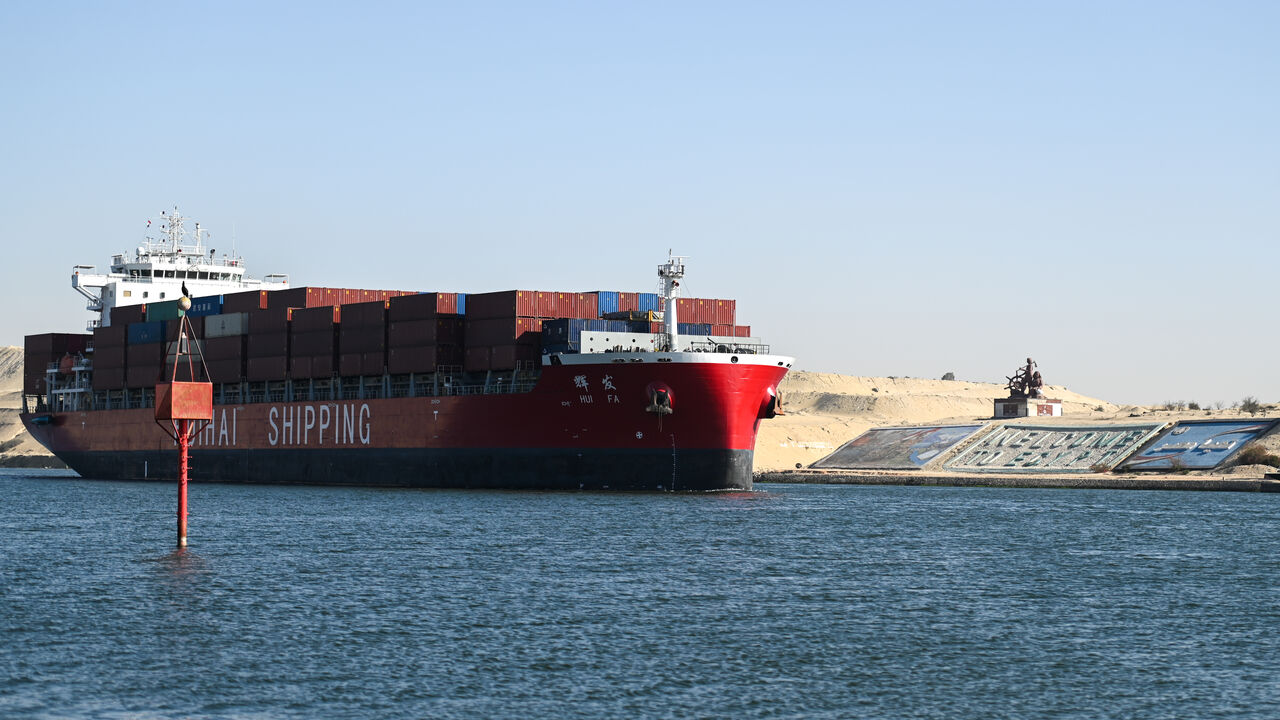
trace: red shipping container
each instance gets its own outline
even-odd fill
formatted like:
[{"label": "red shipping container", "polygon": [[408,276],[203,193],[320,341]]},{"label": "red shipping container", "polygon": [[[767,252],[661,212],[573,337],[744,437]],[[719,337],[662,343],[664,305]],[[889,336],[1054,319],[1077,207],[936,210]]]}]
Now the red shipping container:
[{"label": "red shipping container", "polygon": [[288,369],[288,357],[282,354],[277,356],[257,357],[250,357],[247,362],[246,371],[246,379],[253,382],[282,380],[286,378]]},{"label": "red shipping container", "polygon": [[389,324],[387,337],[388,347],[392,348],[403,347],[417,347],[436,344],[439,327],[439,321],[435,319],[420,319],[395,322]]},{"label": "red shipping container", "polygon": [[619,292],[619,311],[635,311],[639,310],[639,293],[633,292]]},{"label": "red shipping container", "polygon": [[542,329],[542,320],[530,318],[498,318],[492,319],[467,320],[464,331],[469,344],[482,345],[497,345],[539,342]]},{"label": "red shipping container", "polygon": [[290,357],[289,364],[289,373],[292,378],[312,378],[312,357],[299,357],[295,355]]},{"label": "red shipping container", "polygon": [[332,332],[334,325],[340,322],[341,316],[340,307],[332,306],[319,306],[315,307],[295,309],[292,314],[291,329],[296,333],[302,333],[318,331],[327,331]]},{"label": "red shipping container", "polygon": [[[204,317],[193,317],[187,319],[190,325],[192,334],[188,337],[203,338],[204,322]],[[171,342],[178,339],[179,329],[183,324],[175,320],[166,323],[165,330],[165,340]]]},{"label": "red shipping container", "polygon": [[125,377],[126,385],[131,388],[153,388],[160,378],[161,368],[160,364],[144,364],[142,365],[131,365],[125,369]]},{"label": "red shipping container", "polygon": [[714,316],[716,323],[732,325],[736,324],[736,300],[728,299],[714,300],[716,307]]},{"label": "red shipping container", "polygon": [[334,353],[336,348],[335,336],[332,331],[319,331],[295,335],[290,339],[290,356],[312,356],[326,354],[330,355]]},{"label": "red shipping container", "polygon": [[381,375],[385,372],[386,360],[386,355],[382,352],[362,353],[361,367],[363,375]]},{"label": "red shipping container", "polygon": [[490,365],[491,347],[487,346],[468,346],[464,349],[463,368],[466,372],[485,371],[490,369]]},{"label": "red shipping container", "polygon": [[311,357],[311,369],[312,377],[321,378],[326,378],[334,375],[335,367],[334,357],[332,353]]},{"label": "red shipping container", "polygon": [[751,326],[734,326],[734,336],[746,338],[751,336]]},{"label": "red shipping container", "polygon": [[132,323],[145,321],[145,315],[146,303],[134,305],[112,307],[109,313],[110,326],[123,326]]},{"label": "red shipping container", "polygon": [[245,336],[239,335],[205,339],[203,347],[207,360],[234,360],[238,362],[244,357]]},{"label": "red shipping container", "polygon": [[650,322],[650,334],[657,334],[665,332],[665,327],[663,322]]},{"label": "red shipping container", "polygon": [[122,347],[126,344],[127,334],[127,326],[123,324],[106,327],[101,327],[94,330],[93,335],[93,344],[95,351],[102,348],[118,347]]},{"label": "red shipping container", "polygon": [[344,329],[360,326],[382,326],[386,323],[388,300],[378,300],[374,302],[363,302],[344,305],[341,312],[341,324]]},{"label": "red shipping container", "polygon": [[426,345],[425,346],[393,348],[388,352],[388,373],[393,374],[422,373],[434,372],[437,364],[437,345]]},{"label": "red shipping container", "polygon": [[222,314],[242,312],[268,308],[268,291],[261,290],[227,294],[223,296]]},{"label": "red shipping container", "polygon": [[278,308],[263,309],[249,312],[249,327],[253,335],[265,332],[272,333],[284,332],[288,329],[292,310],[286,307],[276,307]]},{"label": "red shipping container", "polygon": [[246,356],[250,358],[267,358],[288,355],[288,334],[283,330],[270,333],[256,332],[247,336],[248,340],[246,351]]},{"label": "red shipping container", "polygon": [[93,366],[95,374],[99,369],[112,368],[123,368],[126,364],[126,353],[125,346],[119,346],[96,349],[93,355]]},{"label": "red shipping container", "polygon": [[95,368],[92,379],[92,389],[97,390],[122,389],[125,385],[125,371],[123,367],[117,368]]},{"label": "red shipping container", "polygon": [[242,381],[244,374],[243,363],[235,358],[228,360],[221,360],[207,361],[206,366],[208,370],[210,381],[216,383],[236,383]]},{"label": "red shipping container", "polygon": [[388,317],[390,321],[416,320],[432,318],[444,314],[457,314],[457,293],[438,293],[406,294],[390,299]]},{"label": "red shipping container", "polygon": [[379,326],[348,329],[344,325],[338,340],[338,351],[342,353],[359,353],[375,351],[381,352],[385,347],[386,335],[384,329]]},{"label": "red shipping container", "polygon": [[361,353],[357,352],[355,353],[344,353],[338,356],[338,374],[342,376],[356,376],[361,374],[362,370],[362,361],[363,357]]},{"label": "red shipping container", "polygon": [[534,291],[520,290],[510,290],[487,293],[468,294],[466,301],[467,317],[479,319],[492,318],[537,317],[535,312]]},{"label": "red shipping container", "polygon": [[734,337],[734,327],[731,325],[713,324],[711,327],[711,335],[718,337]]}]

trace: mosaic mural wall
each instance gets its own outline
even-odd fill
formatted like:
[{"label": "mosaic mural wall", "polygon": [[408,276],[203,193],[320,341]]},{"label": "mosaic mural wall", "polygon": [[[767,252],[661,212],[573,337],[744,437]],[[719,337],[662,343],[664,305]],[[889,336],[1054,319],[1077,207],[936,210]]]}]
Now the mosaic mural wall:
[{"label": "mosaic mural wall", "polygon": [[1162,424],[1144,424],[1117,426],[1065,426],[1007,425],[994,429],[944,465],[945,470],[961,472],[1045,473],[1050,472],[1088,472],[1096,466],[1114,467],[1157,433]]},{"label": "mosaic mural wall", "polygon": [[984,425],[969,425],[871,429],[845,444],[833,453],[813,464],[812,468],[839,469],[918,469],[943,454],[957,443],[969,437]]},{"label": "mosaic mural wall", "polygon": [[1188,421],[1180,422],[1160,435],[1147,447],[1124,463],[1123,470],[1171,470],[1176,469],[1209,470],[1221,465],[1250,441],[1268,432],[1275,424],[1274,420],[1258,421]]}]

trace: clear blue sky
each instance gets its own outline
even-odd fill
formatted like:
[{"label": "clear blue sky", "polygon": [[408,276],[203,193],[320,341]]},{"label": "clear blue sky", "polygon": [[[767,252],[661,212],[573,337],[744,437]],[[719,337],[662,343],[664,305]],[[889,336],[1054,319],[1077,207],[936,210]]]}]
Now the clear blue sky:
[{"label": "clear blue sky", "polygon": [[668,247],[689,256],[691,295],[739,298],[740,318],[806,370],[999,381],[1033,355],[1050,383],[1119,402],[1280,400],[1280,325],[1275,320],[1280,192],[1280,2],[610,3],[8,3],[0,9],[0,235],[7,262],[0,344],[20,344],[25,333],[81,330],[88,315],[68,283],[74,263],[98,264],[138,244],[147,218],[175,204],[214,232],[211,246],[229,248],[232,232],[253,273],[289,272],[295,284],[479,291],[511,288],[651,290]]}]

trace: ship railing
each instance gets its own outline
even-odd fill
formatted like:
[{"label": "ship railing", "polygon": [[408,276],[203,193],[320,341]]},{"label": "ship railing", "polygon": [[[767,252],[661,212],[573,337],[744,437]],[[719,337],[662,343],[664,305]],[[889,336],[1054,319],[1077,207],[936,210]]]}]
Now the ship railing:
[{"label": "ship railing", "polygon": [[752,343],[701,341],[694,341],[689,343],[688,350],[692,352],[702,352],[736,354],[770,354],[771,348],[768,344]]}]

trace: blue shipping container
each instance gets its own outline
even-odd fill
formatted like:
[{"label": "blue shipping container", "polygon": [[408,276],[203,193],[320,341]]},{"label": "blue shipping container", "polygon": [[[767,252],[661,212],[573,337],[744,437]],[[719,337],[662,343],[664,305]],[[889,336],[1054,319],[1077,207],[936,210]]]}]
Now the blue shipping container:
[{"label": "blue shipping container", "polygon": [[221,313],[223,299],[222,295],[197,298],[193,299],[190,310],[186,314],[190,317],[202,317]]},{"label": "blue shipping container", "polygon": [[163,341],[165,333],[165,321],[154,321],[152,322],[134,323],[128,324],[128,344],[132,345],[156,343]]},{"label": "blue shipping container", "polygon": [[457,311],[459,315],[465,315],[466,313],[465,309],[466,305],[466,294],[462,293],[457,293]]},{"label": "blue shipping container", "polygon": [[598,302],[598,314],[603,317],[605,313],[616,312],[619,310],[619,297],[620,293],[616,291],[596,291]]},{"label": "blue shipping container", "polygon": [[642,311],[662,311],[660,297],[657,293],[639,293],[638,300],[638,309]]},{"label": "blue shipping container", "polygon": [[711,331],[711,325],[704,323],[678,323],[677,332],[681,335],[710,335]]}]

